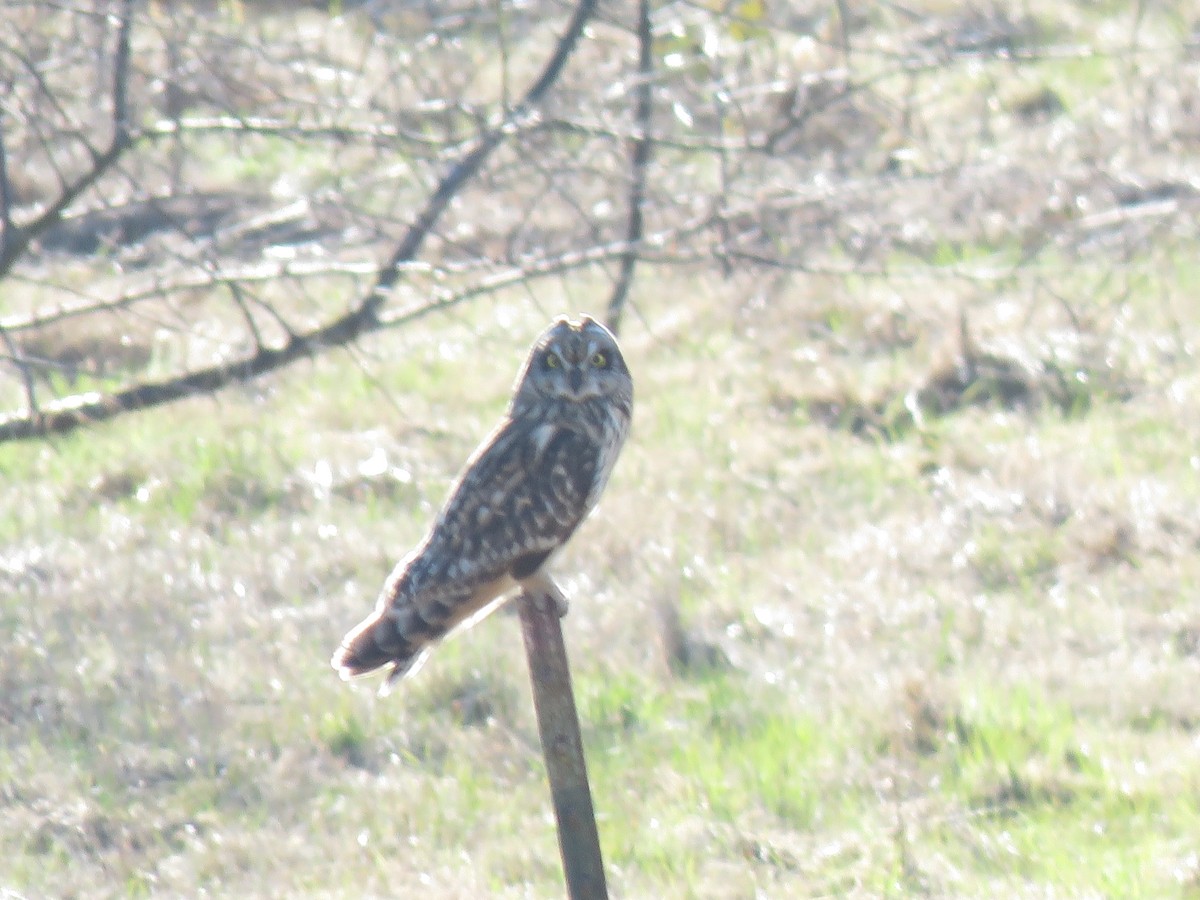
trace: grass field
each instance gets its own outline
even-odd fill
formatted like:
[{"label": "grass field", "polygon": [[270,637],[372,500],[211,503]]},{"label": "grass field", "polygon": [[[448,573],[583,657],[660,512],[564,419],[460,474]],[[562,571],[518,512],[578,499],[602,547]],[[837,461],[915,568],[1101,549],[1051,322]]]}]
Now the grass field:
[{"label": "grass field", "polygon": [[[625,343],[639,388],[636,432],[603,505],[559,566],[574,601],[566,621],[610,876],[619,897],[862,894],[1159,896],[1197,891],[1199,614],[1194,598],[1198,480],[1196,376],[1180,372],[1122,402],[1097,401],[1084,416],[973,407],[896,441],[868,440],[809,421],[794,400],[812,393],[815,365],[796,361],[795,332],[727,314],[719,297],[688,284],[696,313],[682,317],[645,292],[638,304],[655,328],[631,324]],[[501,613],[444,646],[422,673],[388,701],[337,681],[325,664],[334,643],[368,607],[392,560],[418,537],[460,461],[502,406],[509,376],[543,312],[514,304],[371,344],[358,362],[336,354],[247,393],[229,393],[52,443],[5,450],[4,616],[11,639],[3,664],[3,826],[9,885],[31,896],[154,894],[401,896],[420,887],[443,896],[556,896],[560,875],[515,618]]]},{"label": "grass field", "polygon": [[[566,627],[611,892],[618,897],[1200,897],[1200,407],[1198,273],[1194,235],[1122,259],[1123,292],[1091,293],[1110,276],[1104,256],[1042,254],[1038,278],[969,283],[947,270],[1012,254],[1011,235],[986,248],[943,242],[921,260],[895,259],[896,278],[730,275],[644,267],[621,336],[637,388],[634,432],[600,507],[556,565],[572,604]],[[8,640],[0,664],[0,886],[16,897],[562,897],[562,877],[517,620],[503,611],[443,645],[416,677],[382,700],[373,681],[343,685],[326,662],[343,633],[367,612],[388,569],[422,534],[462,461],[499,415],[528,344],[552,315],[602,307],[605,283],[581,280],[498,295],[360,342],[252,384],[46,442],[0,446],[0,614]],[[1061,65],[1046,77],[1070,104],[1099,77]],[[1038,299],[1046,283],[1066,300]]]}]

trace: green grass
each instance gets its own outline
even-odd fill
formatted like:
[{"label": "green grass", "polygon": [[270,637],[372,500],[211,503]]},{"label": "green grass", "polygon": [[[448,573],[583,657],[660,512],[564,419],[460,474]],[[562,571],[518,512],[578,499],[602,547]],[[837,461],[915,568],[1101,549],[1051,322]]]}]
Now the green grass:
[{"label": "green grass", "polygon": [[1111,892],[1126,896],[1152,896],[1162,887],[1151,887],[1164,831],[1169,834],[1192,816],[1176,796],[1153,780],[1131,776],[1132,761],[1104,756],[1101,748],[1112,736],[1092,734],[1067,704],[1052,702],[1038,692],[1020,686],[1003,693],[985,687],[968,699],[947,733],[945,794],[950,800],[966,797],[983,841],[994,842],[1001,851],[981,873],[1015,886],[1055,882],[1071,892]]}]

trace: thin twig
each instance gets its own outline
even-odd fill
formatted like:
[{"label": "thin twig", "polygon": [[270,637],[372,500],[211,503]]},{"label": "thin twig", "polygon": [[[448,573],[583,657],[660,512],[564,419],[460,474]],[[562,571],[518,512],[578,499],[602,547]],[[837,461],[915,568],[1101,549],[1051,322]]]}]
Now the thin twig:
[{"label": "thin twig", "polygon": [[[378,272],[377,266],[371,262],[287,260],[266,262],[217,270],[210,267],[163,278],[155,275],[146,284],[106,299],[94,298],[79,290],[72,291],[77,296],[89,298],[80,303],[28,316],[16,316],[0,320],[0,327],[14,333],[40,329],[72,319],[125,310],[148,301],[165,298],[173,294],[209,288],[223,287],[232,282],[244,285],[263,283],[269,284],[285,279],[327,278],[336,276],[354,279],[362,279]],[[32,284],[41,284],[38,280],[9,276],[16,280]],[[424,270],[430,268],[413,266]]]},{"label": "thin twig", "polygon": [[0,104],[0,257],[4,256],[11,237],[13,226],[11,214],[13,203],[11,184],[9,176],[5,136],[4,131],[7,123],[4,105]]},{"label": "thin twig", "polygon": [[124,148],[129,145],[131,133],[128,93],[131,36],[133,16],[133,0],[124,0],[118,21],[118,31],[114,55],[111,92],[112,98],[112,134],[110,146]]},{"label": "thin twig", "polygon": [[650,10],[650,0],[639,0],[637,33],[638,43],[638,79],[636,91],[635,119],[637,136],[632,143],[630,163],[630,187],[626,239],[629,248],[621,258],[619,273],[608,307],[606,318],[608,327],[615,333],[618,329],[638,259],[638,247],[643,236],[644,222],[643,210],[646,186],[646,174],[652,150],[650,129],[652,113],[653,39]]},{"label": "thin twig", "polygon": [[217,134],[263,135],[310,140],[324,138],[340,143],[356,140],[368,141],[372,144],[393,146],[400,141],[441,149],[446,146],[464,142],[468,138],[436,138],[388,124],[329,124],[313,123],[260,116],[222,116],[193,116],[186,118],[160,120],[149,127],[144,134],[148,139]]},{"label": "thin twig", "polygon": [[35,386],[29,361],[22,349],[18,347],[7,330],[0,326],[0,337],[8,351],[10,360],[20,374],[26,397],[27,409],[26,418],[30,421],[36,423],[41,417],[36,395]]},{"label": "thin twig", "polygon": [[242,288],[238,282],[226,282],[226,287],[234,303],[242,313],[243,319],[253,339],[257,351],[261,351],[265,346],[262,336],[255,319],[247,304]]},{"label": "thin twig", "polygon": [[851,24],[851,13],[846,0],[836,0],[835,4],[838,11],[838,37],[843,57],[843,61],[846,66],[850,66],[851,44],[850,36]]}]

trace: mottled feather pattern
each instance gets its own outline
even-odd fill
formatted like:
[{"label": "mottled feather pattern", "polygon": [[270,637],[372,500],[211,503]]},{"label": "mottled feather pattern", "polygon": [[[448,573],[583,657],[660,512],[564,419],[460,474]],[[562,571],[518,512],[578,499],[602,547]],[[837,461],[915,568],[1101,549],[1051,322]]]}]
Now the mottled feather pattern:
[{"label": "mottled feather pattern", "polygon": [[398,564],[386,581],[374,614],[346,636],[332,663],[345,678],[392,663],[390,683],[417,668],[432,645],[460,625],[484,613],[519,584],[533,581],[597,503],[627,433],[632,410],[632,383],[613,336],[586,316],[582,321],[556,320],[534,345],[518,378],[506,417],[471,456],[423,542]]}]

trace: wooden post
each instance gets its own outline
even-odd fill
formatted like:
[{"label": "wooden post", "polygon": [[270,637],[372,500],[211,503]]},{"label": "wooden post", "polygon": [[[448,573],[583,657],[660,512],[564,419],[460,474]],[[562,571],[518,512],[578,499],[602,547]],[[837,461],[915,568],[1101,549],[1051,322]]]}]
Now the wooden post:
[{"label": "wooden post", "polygon": [[568,663],[557,605],[552,597],[537,593],[525,592],[520,599],[520,619],[529,666],[534,704],[556,819],[560,850],[570,900],[606,900],[607,890],[598,835]]}]

